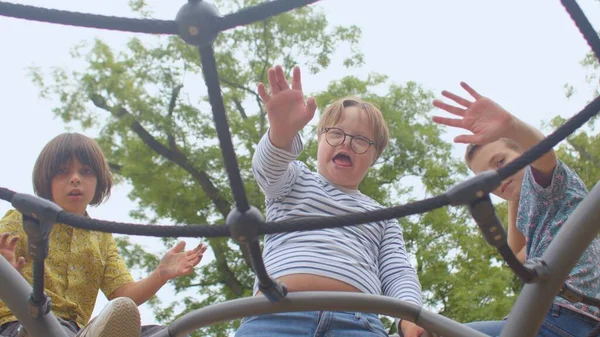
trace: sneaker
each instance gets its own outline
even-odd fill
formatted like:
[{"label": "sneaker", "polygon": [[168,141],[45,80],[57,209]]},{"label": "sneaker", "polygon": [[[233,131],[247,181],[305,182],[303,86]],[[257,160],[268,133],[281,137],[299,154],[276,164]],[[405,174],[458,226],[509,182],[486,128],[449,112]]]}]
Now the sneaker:
[{"label": "sneaker", "polygon": [[123,297],[119,297],[109,302],[98,316],[91,320],[77,335],[77,337],[140,337],[141,333],[141,321],[138,308],[134,301],[129,298]]}]

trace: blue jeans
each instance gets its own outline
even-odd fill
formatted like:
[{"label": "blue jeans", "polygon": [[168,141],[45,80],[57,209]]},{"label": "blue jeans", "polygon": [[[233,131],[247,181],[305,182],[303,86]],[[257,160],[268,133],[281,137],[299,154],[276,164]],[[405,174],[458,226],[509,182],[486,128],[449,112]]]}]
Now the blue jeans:
[{"label": "blue jeans", "polygon": [[[557,305],[553,304],[546,316],[536,337],[586,337],[589,333],[599,322],[589,317]],[[506,321],[481,321],[464,324],[472,328],[490,336],[499,336]]]},{"label": "blue jeans", "polygon": [[253,316],[247,317],[242,320],[240,327],[235,333],[235,337],[262,337],[266,336],[273,337],[370,337],[387,337],[388,335],[380,319],[375,314],[371,314],[351,312],[312,311],[310,312],[292,312]]}]

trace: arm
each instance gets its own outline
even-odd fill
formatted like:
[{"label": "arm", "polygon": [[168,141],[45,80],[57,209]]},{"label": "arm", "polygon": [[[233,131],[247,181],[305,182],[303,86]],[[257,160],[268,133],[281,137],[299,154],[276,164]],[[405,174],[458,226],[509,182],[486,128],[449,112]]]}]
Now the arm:
[{"label": "arm", "polygon": [[[511,124],[504,137],[513,140],[520,146],[524,152],[534,146],[544,139],[545,137],[540,131],[515,117],[511,115],[512,119]],[[553,171],[557,164],[557,157],[554,150],[550,150],[535,161],[531,165],[541,176],[542,180],[548,180],[552,175]],[[539,185],[548,185],[546,182]]]},{"label": "arm", "polygon": [[[201,260],[206,248],[201,242],[195,249],[188,251],[184,251],[185,246],[185,242],[182,241],[167,252],[160,262],[156,269],[147,277],[136,282],[131,279],[127,282],[120,282],[118,286],[115,290],[110,292],[102,288],[105,293],[111,293],[107,297],[111,299],[118,297],[128,297],[135,301],[137,305],[141,305],[157,293],[166,282],[177,277],[190,274],[194,268]],[[118,273],[117,280],[123,275],[126,270],[123,260],[118,254],[115,244],[113,250],[113,256],[117,255],[118,259],[113,259],[113,264],[116,270],[121,269],[122,271]],[[105,273],[105,279],[110,278],[110,268]]]},{"label": "arm", "polygon": [[[405,247],[402,231],[399,224],[395,219],[387,222],[383,240],[381,246],[379,256],[380,269],[379,274],[382,284],[382,291],[384,295],[396,298],[416,305],[420,307],[422,306],[421,286],[415,270],[410,263]],[[411,322],[397,319],[396,322],[399,331],[405,331],[408,326],[415,325]]]},{"label": "arm", "polygon": [[519,204],[519,200],[514,201],[508,201],[508,236],[507,240],[510,248],[516,256],[521,263],[525,263],[526,259],[526,239],[516,226],[517,213]]},{"label": "arm", "polygon": [[279,148],[273,144],[269,136],[270,130],[262,137],[259,143],[254,154],[252,164],[252,168],[254,176],[261,189],[268,199],[278,198],[288,193],[297,176],[295,167],[292,163],[299,155],[302,151],[302,143],[299,135],[297,133],[288,146],[284,149]]},{"label": "arm", "polygon": [[132,299],[138,306],[144,303],[160,290],[161,287],[165,285],[168,280],[163,279],[158,271],[156,269],[147,277],[136,282],[130,282],[123,285],[116,289],[109,297],[111,299],[118,297],[127,297]]}]

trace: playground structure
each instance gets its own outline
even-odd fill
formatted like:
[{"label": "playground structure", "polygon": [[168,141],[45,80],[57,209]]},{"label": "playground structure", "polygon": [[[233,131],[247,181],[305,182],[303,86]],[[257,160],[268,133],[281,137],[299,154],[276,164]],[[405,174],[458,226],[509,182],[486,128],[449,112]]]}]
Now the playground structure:
[{"label": "playground structure", "polygon": [[[238,166],[225,111],[212,43],[221,31],[248,24],[318,1],[314,0],[273,0],[221,17],[216,8],[203,0],[189,0],[179,11],[175,21],[121,18],[70,12],[0,2],[0,15],[16,18],[92,28],[118,30],[141,33],[178,35],[186,42],[198,48],[216,129],[236,206],[227,217],[225,225],[191,225],[187,226],[141,225],[94,220],[63,211],[59,206],[45,199],[0,188],[0,199],[10,202],[23,216],[23,224],[28,237],[29,254],[34,258],[32,286],[0,255],[0,298],[11,310],[31,337],[64,337],[65,333],[51,311],[51,302],[44,292],[44,262],[48,253],[48,238],[54,223],[61,223],[81,229],[132,235],[167,237],[229,237],[248,246],[252,263],[263,297],[242,298],[205,307],[182,316],[154,337],[182,337],[199,328],[220,322],[260,314],[295,311],[340,310],[377,313],[412,321],[432,333],[448,337],[480,337],[485,335],[452,320],[409,303],[383,296],[357,293],[331,292],[317,292],[287,293],[286,286],[269,276],[262,260],[259,238],[262,234],[356,225],[427,212],[441,207],[466,205],[488,243],[495,247],[511,269],[524,281],[525,285],[511,311],[520,314],[510,315],[500,337],[531,337],[535,336],[556,293],[574,303],[580,301],[600,308],[600,299],[586,297],[563,283],[568,274],[588,246],[600,231],[600,184],[596,185],[579,205],[540,259],[520,263],[508,246],[506,233],[496,214],[489,195],[503,180],[530,164],[576,130],[600,111],[600,97],[596,99],[538,144],[504,167],[497,170],[485,172],[456,185],[440,195],[411,203],[375,211],[342,216],[298,219],[266,223],[260,211],[248,203]],[[600,39],[575,0],[560,0],[596,56],[600,61]]]}]

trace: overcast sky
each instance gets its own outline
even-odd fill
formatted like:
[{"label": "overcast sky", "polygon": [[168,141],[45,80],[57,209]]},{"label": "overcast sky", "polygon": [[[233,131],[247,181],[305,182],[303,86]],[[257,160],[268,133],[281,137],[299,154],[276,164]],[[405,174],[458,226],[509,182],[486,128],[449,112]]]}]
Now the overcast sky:
[{"label": "overcast sky", "polygon": [[[459,81],[466,81],[481,93],[490,97],[524,120],[538,127],[556,115],[570,116],[579,111],[592,97],[592,87],[584,81],[587,71],[579,64],[589,48],[559,1],[537,0],[452,0],[393,1],[323,0],[317,5],[325,9],[332,24],[357,25],[364,31],[361,46],[366,58],[365,66],[351,73],[360,76],[375,72],[387,74],[395,82],[415,81],[437,93],[444,89],[460,92]],[[77,43],[98,38],[118,49],[133,35],[151,39],[142,35],[61,26],[0,17],[1,73],[0,77],[1,109],[0,140],[3,161],[0,165],[0,186],[24,193],[32,193],[31,173],[34,162],[41,149],[50,139],[67,130],[62,121],[55,119],[51,110],[59,103],[38,98],[38,90],[27,75],[27,68],[34,65],[46,68],[55,66],[72,67],[69,50]],[[38,6],[117,16],[133,16],[125,0],[86,1],[66,0],[58,1],[29,0],[18,2]],[[116,186],[109,202],[89,212],[95,218],[117,221],[136,222],[127,215],[135,206],[127,197],[130,186]],[[350,73],[339,64],[335,64],[317,76],[305,77],[305,88],[312,92],[325,89],[328,83]],[[180,6],[177,2],[149,0],[154,16],[161,19],[173,19]],[[581,0],[580,4],[596,28],[600,28],[600,7],[595,0]],[[154,323],[153,315],[147,306],[141,306],[142,318],[145,324]],[[573,84],[578,92],[570,99],[565,98],[565,83]],[[167,287],[157,294],[167,303],[171,302],[173,292]],[[133,241],[150,248],[154,239],[133,237]],[[95,313],[99,312],[107,300],[100,294]],[[0,201],[0,216],[10,208],[8,203]],[[464,147],[458,146],[453,153],[456,157],[461,155]],[[451,140],[457,133],[449,130],[444,139]],[[188,240],[189,247],[197,244],[199,240]],[[76,124],[70,130],[81,131]],[[203,83],[198,83],[199,90],[204,90]]]}]

